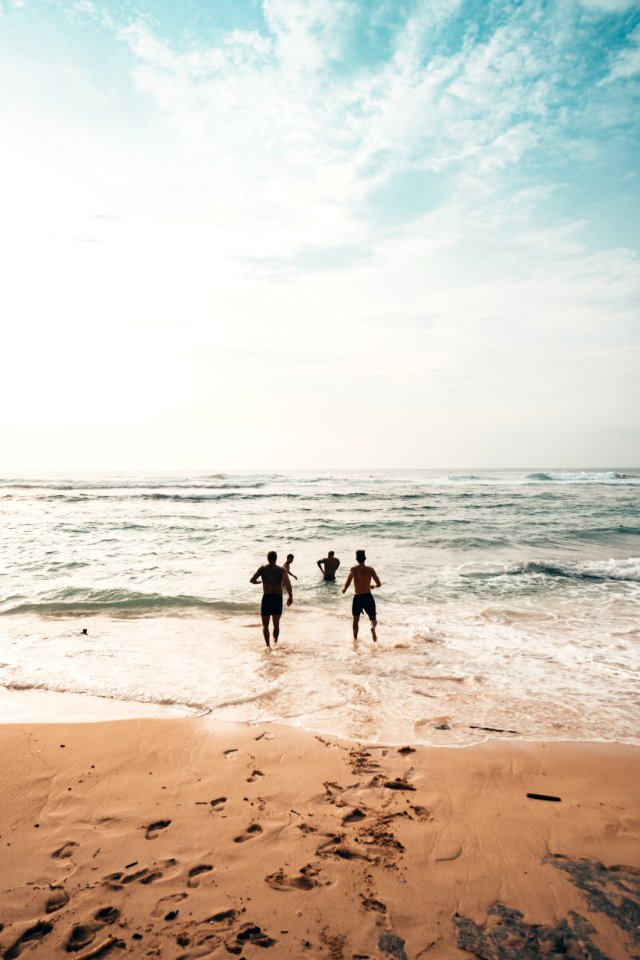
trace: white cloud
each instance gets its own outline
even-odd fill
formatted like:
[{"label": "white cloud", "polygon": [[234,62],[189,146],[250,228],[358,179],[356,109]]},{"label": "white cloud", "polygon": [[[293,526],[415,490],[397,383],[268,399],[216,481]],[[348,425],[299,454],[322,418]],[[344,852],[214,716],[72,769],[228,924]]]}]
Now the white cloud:
[{"label": "white cloud", "polygon": [[638,0],[581,0],[582,4],[589,9],[596,10],[600,12],[614,14],[621,13],[638,6]]},{"label": "white cloud", "polygon": [[[550,175],[533,178],[522,172],[528,157],[577,149],[557,136],[555,74],[562,69],[562,44],[548,43],[519,13],[480,42],[467,38],[447,55],[423,50],[458,7],[457,0],[423,5],[398,36],[385,64],[340,73],[332,68],[345,54],[353,2],[270,0],[264,7],[270,34],[238,29],[210,44],[174,47],[144,18],[117,31],[132,58],[137,123],[114,116],[114,124],[49,103],[31,72],[0,65],[1,85],[17,92],[15,109],[1,114],[7,147],[0,156],[0,182],[5,236],[3,296],[11,321],[5,349],[17,359],[0,386],[5,414],[28,374],[40,390],[23,400],[23,440],[15,427],[11,449],[77,455],[62,430],[71,415],[88,436],[97,423],[119,465],[201,464],[202,437],[215,433],[217,457],[235,465],[335,462],[335,449],[344,450],[343,462],[371,464],[371,445],[317,425],[318,396],[332,389],[345,414],[367,390],[375,391],[378,432],[393,439],[393,457],[405,463],[428,447],[432,463],[444,462],[455,430],[473,460],[474,443],[502,400],[523,423],[538,422],[531,399],[551,376],[556,393],[567,385],[561,370],[581,351],[602,359],[599,380],[615,394],[622,423],[636,407],[638,377],[618,377],[614,355],[601,352],[615,341],[631,343],[630,318],[639,299],[638,257],[626,248],[593,252],[584,218],[540,215],[563,191]],[[286,412],[289,436],[254,436],[265,393]],[[427,428],[424,411],[440,411]],[[99,463],[98,439],[90,455]]]},{"label": "white cloud", "polygon": [[614,59],[609,73],[605,80],[608,82],[623,79],[628,79],[640,74],[640,25],[629,35],[630,46],[620,51]]}]

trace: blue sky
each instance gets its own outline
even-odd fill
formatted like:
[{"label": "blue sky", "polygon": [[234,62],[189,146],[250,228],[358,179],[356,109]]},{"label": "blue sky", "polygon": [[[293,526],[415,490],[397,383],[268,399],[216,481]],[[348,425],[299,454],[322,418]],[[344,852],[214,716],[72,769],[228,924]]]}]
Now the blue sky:
[{"label": "blue sky", "polygon": [[640,89],[640,4],[626,0],[475,2],[468,0],[189,0],[136,3],[89,0],[0,0],[0,105],[5,145],[0,160],[7,357],[12,357],[1,388],[4,468],[500,466],[640,464],[640,218],[638,93]]}]

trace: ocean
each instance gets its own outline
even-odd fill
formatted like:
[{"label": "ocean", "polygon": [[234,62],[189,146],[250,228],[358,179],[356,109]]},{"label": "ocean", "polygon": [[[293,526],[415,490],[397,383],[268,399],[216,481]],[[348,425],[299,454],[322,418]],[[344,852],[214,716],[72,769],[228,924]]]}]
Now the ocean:
[{"label": "ocean", "polygon": [[[220,720],[277,721],[358,740],[463,745],[491,737],[640,742],[640,469],[618,468],[609,470],[447,471],[333,471],[244,474],[15,476],[0,479],[0,685],[11,691],[49,690],[147,704],[151,713],[209,713]],[[265,649],[259,618],[260,588],[248,582],[269,549],[294,554],[294,605],[283,614],[279,649]],[[351,636],[351,597],[340,590],[358,548],[364,548],[383,585],[376,595],[379,643],[373,645],[365,617],[355,646]],[[332,549],[341,560],[337,583],[324,583],[315,562]]]}]

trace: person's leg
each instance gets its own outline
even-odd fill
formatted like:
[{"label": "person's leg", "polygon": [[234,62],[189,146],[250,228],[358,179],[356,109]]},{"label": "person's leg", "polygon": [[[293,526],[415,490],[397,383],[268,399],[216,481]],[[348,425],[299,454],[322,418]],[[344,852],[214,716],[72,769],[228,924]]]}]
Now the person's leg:
[{"label": "person's leg", "polygon": [[278,642],[279,632],[280,616],[274,614],[272,620],[273,618],[273,636],[274,644]]},{"label": "person's leg", "polygon": [[263,614],[262,616],[263,634],[265,641],[267,647],[270,647],[269,622],[269,615]]},{"label": "person's leg", "polygon": [[353,637],[356,641],[358,637],[359,619],[359,615],[353,615]]},{"label": "person's leg", "polygon": [[375,600],[371,593],[365,596],[364,603],[365,608],[370,621],[372,638],[374,642],[377,641],[376,627],[377,625],[377,614]]}]

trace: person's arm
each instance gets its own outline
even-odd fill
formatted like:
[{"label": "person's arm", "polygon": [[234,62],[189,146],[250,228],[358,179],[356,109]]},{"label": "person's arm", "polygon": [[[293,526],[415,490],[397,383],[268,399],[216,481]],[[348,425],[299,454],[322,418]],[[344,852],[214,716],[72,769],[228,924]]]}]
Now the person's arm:
[{"label": "person's arm", "polygon": [[288,571],[283,567],[283,584],[287,592],[288,596],[287,602],[287,606],[290,606],[293,602],[293,598],[292,585],[290,580]]},{"label": "person's arm", "polygon": [[381,582],[377,574],[373,568],[371,568],[371,575],[373,579],[375,582],[375,586],[379,588],[381,586]]},{"label": "person's arm", "polygon": [[353,570],[350,570],[349,574],[345,583],[342,589],[342,593],[344,594],[353,580]]},{"label": "person's arm", "polygon": [[287,571],[290,577],[292,577],[297,580],[298,579],[296,575],[290,570]]},{"label": "person's arm", "polygon": [[322,564],[324,563],[324,559],[322,559],[317,561],[317,564],[322,573],[324,574],[324,570]]},{"label": "person's arm", "polygon": [[337,573],[337,571],[340,566],[340,560],[336,558],[336,565],[335,570]]},{"label": "person's arm", "polygon": [[255,584],[257,584],[260,580],[260,579],[262,568],[261,566],[256,572],[250,579],[250,583]]}]

